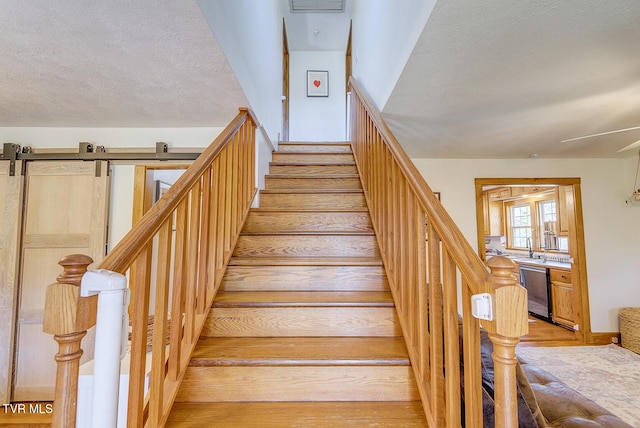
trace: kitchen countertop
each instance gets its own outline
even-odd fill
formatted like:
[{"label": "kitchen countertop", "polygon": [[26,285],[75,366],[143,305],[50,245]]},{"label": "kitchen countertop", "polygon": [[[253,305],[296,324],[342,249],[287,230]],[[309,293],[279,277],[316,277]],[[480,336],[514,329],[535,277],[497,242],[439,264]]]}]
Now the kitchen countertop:
[{"label": "kitchen countertop", "polygon": [[523,258],[512,258],[513,261],[519,264],[526,264],[543,267],[555,268],[562,269],[571,270],[571,263],[567,262],[562,262],[550,260],[537,259]]},{"label": "kitchen countertop", "polygon": [[[550,260],[537,259],[537,258],[520,257],[511,255],[502,255],[508,258],[519,264],[525,264],[542,267],[555,268],[560,269],[571,270],[571,263],[567,262],[563,262]],[[487,253],[486,258],[488,260],[492,257],[498,255],[496,254]]]}]

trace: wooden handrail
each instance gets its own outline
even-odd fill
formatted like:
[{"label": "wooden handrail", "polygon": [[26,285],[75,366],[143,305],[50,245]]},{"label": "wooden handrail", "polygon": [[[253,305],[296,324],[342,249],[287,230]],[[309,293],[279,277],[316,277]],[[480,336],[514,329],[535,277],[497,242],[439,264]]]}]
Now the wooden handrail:
[{"label": "wooden handrail", "polygon": [[[164,426],[194,348],[255,195],[255,139],[258,123],[250,109],[241,108],[239,113],[213,142],[192,164],[158,201],[151,207],[103,260],[98,268],[130,275],[131,303],[129,309],[131,324],[130,364],[127,427]],[[79,358],[82,354],[79,341],[96,321],[96,297],[78,297],[77,286],[89,263],[86,256],[80,256],[84,271],[70,275],[69,259],[65,261],[65,274],[47,289],[45,308],[45,331],[54,335],[60,346],[54,403],[53,427],[75,427]],[[144,386],[149,371],[148,393]],[[65,342],[69,336],[72,340],[72,347]],[[79,263],[74,256],[72,263]]]},{"label": "wooden handrail", "polygon": [[180,201],[182,201],[193,186],[218,155],[244,122],[249,115],[249,109],[240,109],[239,113],[214,141],[191,165],[183,174],[178,181],[168,189],[164,197],[151,207],[138,224],[127,233],[113,250],[106,255],[99,267],[116,272],[122,272],[128,268],[143,249],[139,244],[143,242],[148,242],[157,233],[161,226],[174,211]]},{"label": "wooden handrail", "polygon": [[[460,426],[461,420],[460,362],[464,367],[464,416],[467,426],[482,426],[480,357],[480,326],[487,331],[494,347],[496,427],[517,427],[515,364],[515,347],[520,337],[528,332],[526,290],[518,284],[512,272],[515,265],[511,260],[501,257],[492,259],[487,267],[478,256],[402,148],[363,89],[351,78],[349,84],[351,91],[351,142],[379,244],[429,425],[433,427]],[[488,292],[493,302],[493,319],[480,322],[471,315],[471,295]],[[462,322],[457,321],[459,305],[462,309]],[[458,286],[462,291],[458,297]]]},{"label": "wooden handrail", "polygon": [[[487,274],[486,267],[442,205],[424,178],[398,142],[396,138],[378,112],[368,95],[359,86],[352,77],[351,89],[358,97],[364,106],[377,130],[381,135],[402,171],[413,192],[417,195],[419,203],[428,216],[434,220],[434,227],[443,240],[452,243],[452,255],[458,264],[468,264],[465,274],[472,283],[477,284],[482,283]],[[481,291],[475,290],[476,294]]]}]

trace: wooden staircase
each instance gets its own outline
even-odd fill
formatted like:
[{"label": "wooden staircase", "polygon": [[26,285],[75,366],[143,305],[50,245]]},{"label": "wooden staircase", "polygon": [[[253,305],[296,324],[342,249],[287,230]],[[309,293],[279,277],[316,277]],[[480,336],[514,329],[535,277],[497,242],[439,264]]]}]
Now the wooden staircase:
[{"label": "wooden staircase", "polygon": [[281,143],[278,152],[274,153],[265,189],[260,194],[260,207],[250,212],[166,425],[172,427],[340,427],[344,426],[409,427],[427,426],[425,418],[352,153],[348,143]]}]

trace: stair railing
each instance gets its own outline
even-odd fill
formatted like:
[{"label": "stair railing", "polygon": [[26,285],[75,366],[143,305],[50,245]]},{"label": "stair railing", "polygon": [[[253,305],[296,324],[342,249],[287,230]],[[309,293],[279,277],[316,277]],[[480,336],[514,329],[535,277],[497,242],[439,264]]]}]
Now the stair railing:
[{"label": "stair railing", "polygon": [[[255,138],[257,121],[249,109],[241,109],[237,116],[156,203],[146,213],[102,261],[98,268],[129,275],[131,302],[129,309],[131,324],[130,364],[127,427],[156,427],[164,425],[234,247],[255,195]],[[65,272],[46,290],[44,330],[54,336],[59,345],[52,427],[75,427],[79,360],[82,354],[81,339],[96,322],[96,297],[79,297],[78,288],[82,277],[92,260],[88,256],[74,255],[60,260]],[[148,336],[152,338],[148,352]]]},{"label": "stair railing", "polygon": [[[488,264],[490,271],[480,259],[402,148],[362,88],[352,77],[349,83],[351,92],[351,142],[386,270],[428,422],[431,427],[459,427],[464,419],[466,426],[482,426],[482,389],[480,347],[480,326],[487,330],[493,344],[494,376],[495,426],[507,428],[517,426],[516,365],[515,347],[520,337],[528,332],[526,289],[518,284],[512,272],[515,265],[511,260],[501,257],[492,258]],[[479,321],[472,314],[472,296],[486,293],[481,300],[493,311],[492,319]],[[464,391],[461,396],[461,364],[463,368]],[[460,333],[458,312],[461,308],[462,317]],[[459,332],[463,340],[460,347]]]}]

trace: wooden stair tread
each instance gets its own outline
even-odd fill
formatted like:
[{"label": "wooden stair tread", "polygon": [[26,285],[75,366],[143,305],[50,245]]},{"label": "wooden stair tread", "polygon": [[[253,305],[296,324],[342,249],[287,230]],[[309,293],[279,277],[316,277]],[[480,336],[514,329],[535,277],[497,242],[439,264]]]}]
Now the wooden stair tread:
[{"label": "wooden stair tread", "polygon": [[353,153],[350,144],[298,144],[292,143],[294,144],[284,144],[278,147],[277,153],[324,153],[337,154],[344,153],[351,154]]},{"label": "wooden stair tread", "polygon": [[367,266],[333,265],[321,265],[317,266],[307,265],[239,265],[229,267],[220,286],[220,290],[229,291],[388,291],[389,287],[382,265]]},{"label": "wooden stair tread", "polygon": [[213,426],[223,428],[254,427],[269,428],[297,427],[314,428],[370,427],[387,428],[410,428],[427,427],[426,419],[420,401],[408,401],[406,402],[312,402],[242,403],[177,403],[168,419],[167,427],[178,428],[193,428],[207,426]]},{"label": "wooden stair tread", "polygon": [[[331,175],[327,174],[304,174],[299,175],[289,174],[270,174],[266,176],[266,178],[285,179],[297,180],[298,179],[326,179],[333,178],[338,179],[359,178],[359,174],[335,174]],[[310,190],[315,190],[314,188]]]},{"label": "wooden stair tread", "polygon": [[325,265],[354,266],[381,266],[382,262],[381,258],[375,257],[325,257],[321,258],[313,257],[300,258],[282,257],[262,257],[258,258],[252,257],[232,257],[229,262],[229,266],[251,265],[261,266],[284,265],[294,266],[299,265],[308,265],[312,266]]},{"label": "wooden stair tread", "polygon": [[[276,207],[272,208],[268,207],[262,207],[258,209],[264,212],[290,212],[309,213],[318,212],[318,209],[309,208],[305,209],[297,208],[286,208]],[[367,208],[355,209],[357,208],[345,208],[341,209],[337,208],[330,210],[323,209],[324,212],[364,212],[368,213],[369,212]]]},{"label": "wooden stair tread", "polygon": [[341,159],[347,161],[354,161],[354,155],[352,151],[333,152],[321,152],[299,151],[292,150],[290,149],[286,151],[277,151],[272,153],[272,161],[276,161],[284,159],[294,159],[296,158],[300,160],[307,161],[313,159],[317,161],[320,159],[327,160],[331,159],[332,160]]},{"label": "wooden stair tread", "polygon": [[362,194],[365,192],[361,189],[261,189],[259,194]]},{"label": "wooden stair tread", "polygon": [[369,212],[367,208],[357,209],[344,208],[342,209],[331,209],[325,208],[321,209],[305,208],[303,209],[295,207],[289,208],[267,207],[260,207],[256,208],[252,208],[250,212],[261,213],[279,213],[279,212],[292,214],[295,213],[305,214],[314,213],[356,213]]},{"label": "wooden stair tread", "polygon": [[206,337],[325,337],[329,336],[342,337],[389,337],[402,336],[402,332],[396,312],[394,307],[338,307],[331,307],[216,307],[212,308],[205,321],[201,336]]},{"label": "wooden stair tread", "polygon": [[350,141],[295,141],[290,140],[288,141],[279,141],[277,145],[351,145]]},{"label": "wooden stair tread", "polygon": [[264,234],[296,233],[307,234],[334,234],[373,234],[374,230],[369,213],[361,211],[338,211],[320,210],[308,211],[286,210],[254,210],[250,211],[243,228],[242,234],[253,234],[257,233]]},{"label": "wooden stair tread", "polygon": [[392,307],[394,303],[390,292],[342,291],[239,291],[235,292],[218,292],[212,306],[217,307],[310,307],[361,306]]},{"label": "wooden stair tread", "polygon": [[350,161],[310,161],[306,162],[302,161],[295,161],[287,162],[278,161],[274,162],[270,162],[270,166],[339,166],[343,165],[348,166],[355,166],[357,163]]},{"label": "wooden stair tread", "polygon": [[[255,213],[259,214],[264,212],[265,213],[270,213],[268,214],[280,212],[289,213],[294,213],[298,212],[306,214],[313,213],[332,213],[339,212],[339,213],[350,212],[359,213],[363,211],[359,209],[350,210],[344,209],[337,210],[325,208],[321,209],[309,209],[287,208],[271,208],[257,207],[250,209],[250,213]],[[369,212],[365,208],[364,211]]]},{"label": "wooden stair tread", "polygon": [[316,231],[310,230],[296,230],[294,231],[275,231],[253,232],[242,232],[240,236],[281,236],[281,235],[308,236],[375,236],[375,233],[371,231],[365,231],[351,230],[347,231],[333,230]]},{"label": "wooden stair tread", "polygon": [[200,338],[192,356],[190,366],[239,365],[403,365],[410,365],[407,349],[403,337],[255,337],[235,338]]},{"label": "wooden stair tread", "polygon": [[294,231],[275,231],[253,232],[243,232],[240,236],[280,236],[284,235],[289,236],[375,236],[375,232],[351,230],[350,231],[330,230],[323,231],[305,230],[296,230]]},{"label": "wooden stair tread", "polygon": [[[278,150],[273,153],[286,154],[292,153],[298,155],[302,154],[307,155],[307,154],[318,155],[335,155],[354,154],[350,147],[345,144],[337,144],[333,146],[329,146],[317,144],[313,145],[291,144],[286,146],[282,146],[282,150]],[[298,150],[295,149],[299,146]]]},{"label": "wooden stair tread", "polygon": [[371,234],[313,234],[285,234],[247,235],[241,234],[233,251],[233,256],[244,257],[269,258],[278,257],[303,258],[312,257],[316,258],[333,257],[381,257],[375,236]]}]

